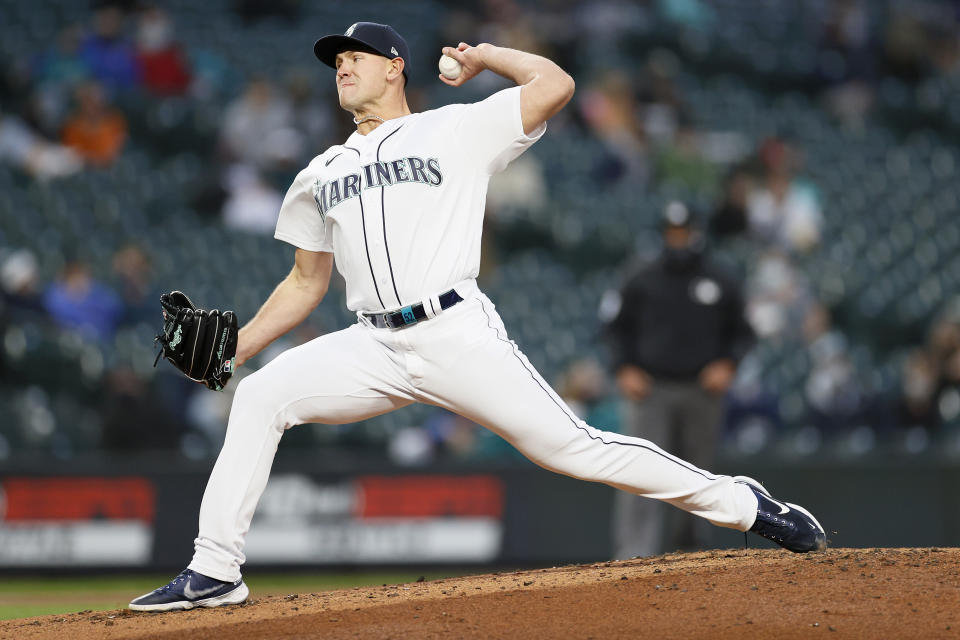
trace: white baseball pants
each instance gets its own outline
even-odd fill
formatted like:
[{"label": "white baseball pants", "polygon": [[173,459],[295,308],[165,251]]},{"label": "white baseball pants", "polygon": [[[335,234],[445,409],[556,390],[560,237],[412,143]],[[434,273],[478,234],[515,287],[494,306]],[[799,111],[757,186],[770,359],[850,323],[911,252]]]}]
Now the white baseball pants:
[{"label": "white baseball pants", "polygon": [[326,335],[289,350],[239,383],[234,399],[224,443],[209,480],[201,505],[194,557],[189,568],[216,579],[231,581],[239,579],[245,538],[257,504],[265,488],[281,435],[287,428],[304,423],[350,424],[418,401],[449,409],[491,429],[540,466],[572,477],[604,483],[632,493],[665,501],[720,526],[746,531],[754,522],[758,502],[750,489],[727,476],[711,474],[669,454],[647,440],[597,430],[575,416],[510,339],[494,306],[472,279],[455,287],[464,300],[436,317],[402,329],[378,329],[361,322],[341,331]]}]

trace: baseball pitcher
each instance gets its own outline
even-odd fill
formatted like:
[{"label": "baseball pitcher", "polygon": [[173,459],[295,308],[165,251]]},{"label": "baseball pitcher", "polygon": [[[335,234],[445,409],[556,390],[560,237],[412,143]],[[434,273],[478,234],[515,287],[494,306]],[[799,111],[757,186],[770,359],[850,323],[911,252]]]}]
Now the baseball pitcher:
[{"label": "baseball pitcher", "polygon": [[194,378],[221,389],[232,371],[303,320],[325,296],[334,264],[345,280],[348,307],[358,315],[356,324],[289,350],[238,384],[224,441],[203,497],[193,559],[186,570],[165,586],[130,602],[131,609],[151,611],[211,607],[245,601],[249,592],[241,577],[245,537],[284,430],[303,423],[351,423],[419,402],[447,408],[491,429],[536,463],[553,471],[667,502],[718,525],[758,534],[799,553],[826,548],[825,531],[806,509],[776,500],[754,479],[712,474],[665,452],[649,441],[597,430],[575,416],[510,339],[493,303],[477,288],[482,220],[488,180],[545,134],[547,121],[573,97],[575,81],[548,58],[486,44],[445,47],[442,53],[459,63],[444,62],[439,80],[457,88],[487,69],[517,84],[481,101],[412,114],[404,94],[411,60],[406,41],[390,26],[361,22],[315,42],[315,57],[333,69],[340,105],[353,115],[356,131],[312,160],[293,182],[279,212],[275,237],[296,246],[295,265],[233,342],[233,314],[199,310],[179,291],[164,298],[164,355]]}]

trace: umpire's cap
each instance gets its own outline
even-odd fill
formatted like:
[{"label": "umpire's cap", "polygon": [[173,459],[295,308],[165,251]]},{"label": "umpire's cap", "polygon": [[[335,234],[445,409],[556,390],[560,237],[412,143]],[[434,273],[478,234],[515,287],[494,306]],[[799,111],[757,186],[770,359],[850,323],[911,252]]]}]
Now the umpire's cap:
[{"label": "umpire's cap", "polygon": [[680,201],[675,200],[667,203],[662,212],[662,224],[664,229],[672,227],[689,228],[697,227],[697,221],[695,213],[684,203]]},{"label": "umpire's cap", "polygon": [[315,42],[314,49],[315,55],[320,61],[329,66],[335,68],[336,55],[345,50],[368,50],[385,57],[392,59],[399,57],[404,60],[403,76],[408,80],[409,54],[409,48],[406,42],[395,29],[388,25],[368,22],[357,22],[352,25],[341,35],[337,34],[324,36]]}]

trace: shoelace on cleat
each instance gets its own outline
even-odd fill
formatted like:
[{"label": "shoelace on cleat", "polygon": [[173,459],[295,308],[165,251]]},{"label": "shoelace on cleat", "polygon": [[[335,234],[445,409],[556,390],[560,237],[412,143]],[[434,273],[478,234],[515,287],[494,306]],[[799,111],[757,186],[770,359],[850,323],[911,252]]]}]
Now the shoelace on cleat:
[{"label": "shoelace on cleat", "polygon": [[760,511],[758,515],[759,526],[756,532],[761,536],[779,543],[786,539],[786,535],[780,532],[785,528],[792,532],[796,531],[796,524],[790,521],[779,517],[771,513]]},{"label": "shoelace on cleat", "polygon": [[166,592],[168,591],[182,581],[189,578],[189,575],[187,574],[187,570],[185,570],[179,574],[170,582],[157,590],[160,592]]}]

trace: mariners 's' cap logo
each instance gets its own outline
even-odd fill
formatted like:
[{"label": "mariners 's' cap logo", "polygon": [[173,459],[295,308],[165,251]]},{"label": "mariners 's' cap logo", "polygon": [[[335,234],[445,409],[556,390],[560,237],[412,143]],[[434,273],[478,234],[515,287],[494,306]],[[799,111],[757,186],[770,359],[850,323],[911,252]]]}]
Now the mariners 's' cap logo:
[{"label": "mariners 's' cap logo", "polygon": [[393,55],[399,57],[399,53],[397,51],[395,47],[391,47],[391,49],[390,50]]},{"label": "mariners 's' cap logo", "polygon": [[348,37],[352,36],[352,35],[354,31],[357,26],[357,23],[355,23],[349,27],[345,32],[344,35]]}]

